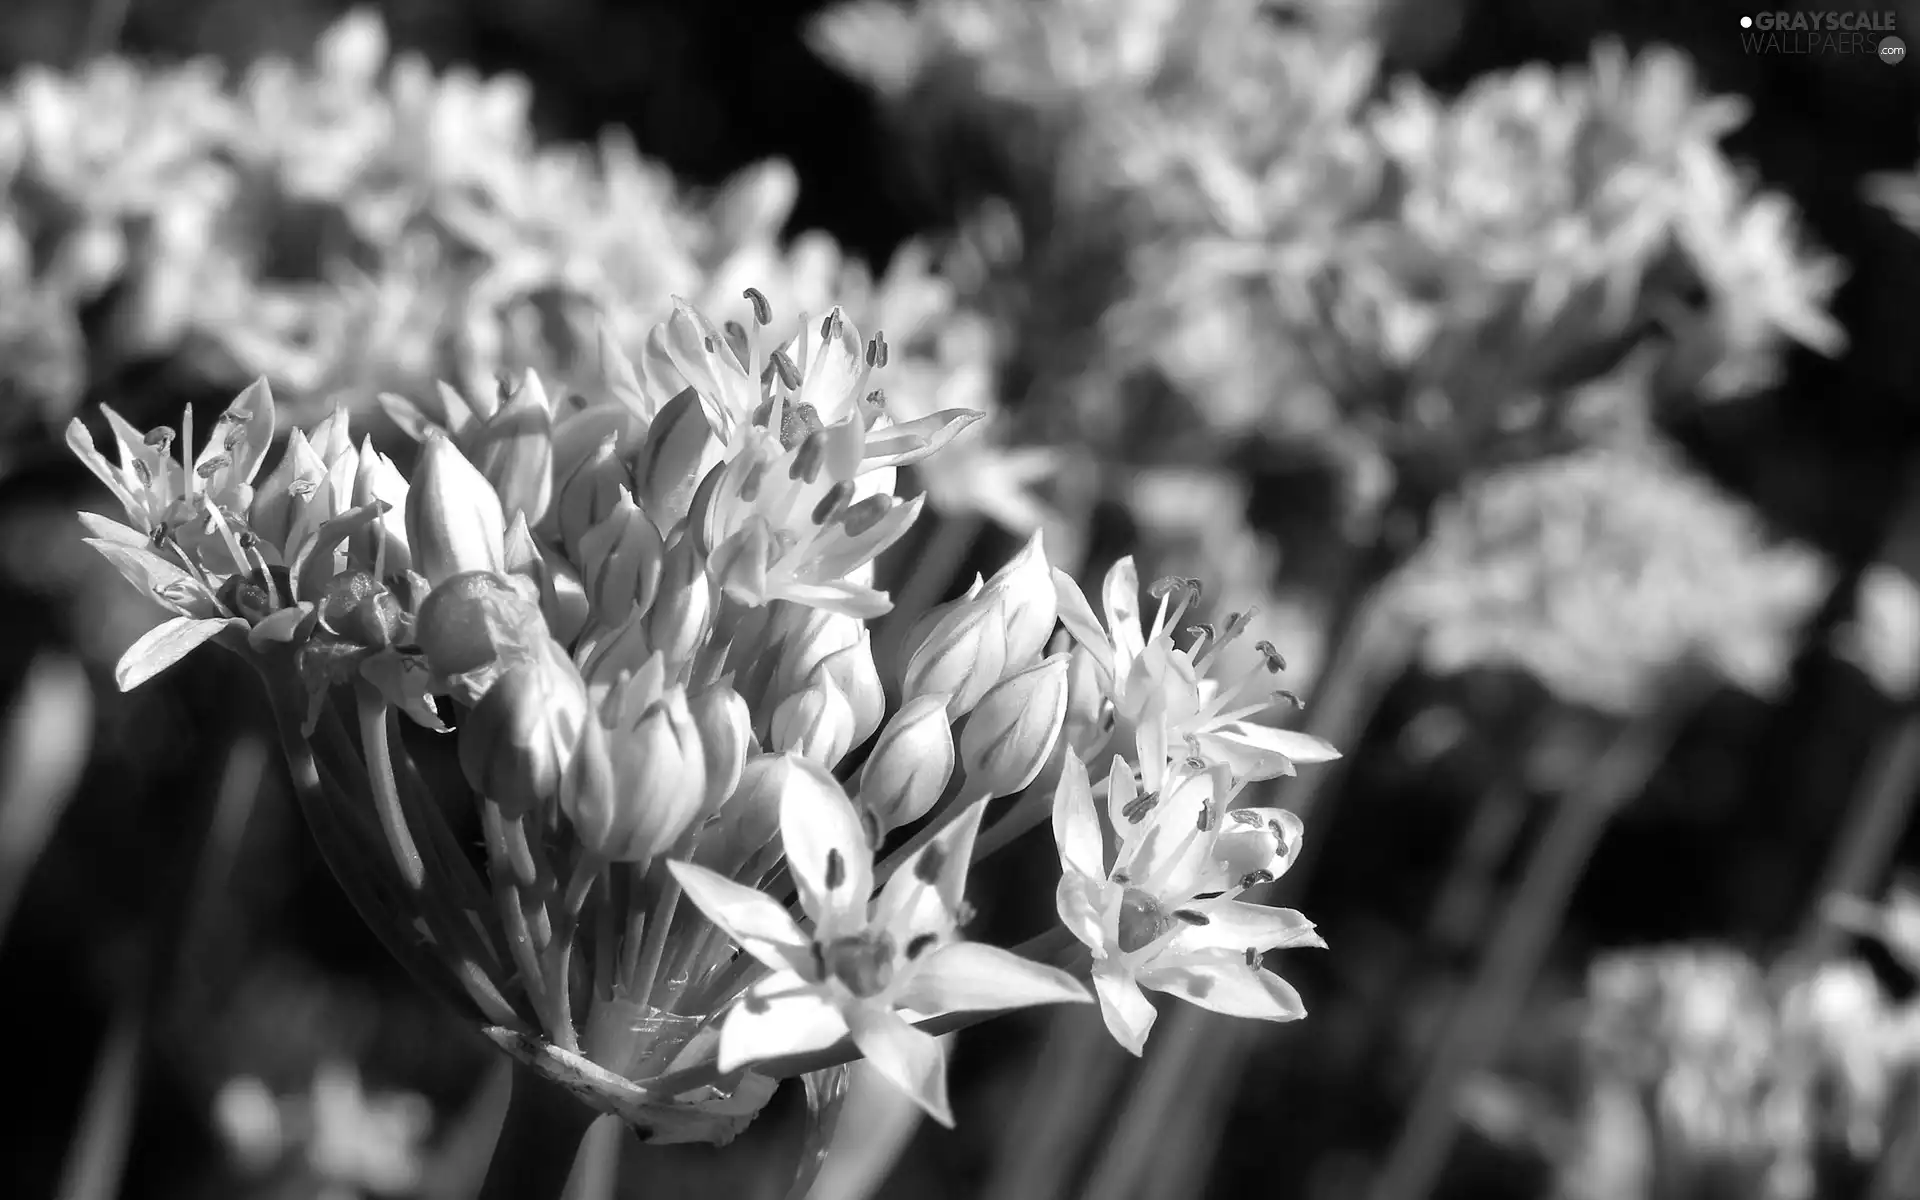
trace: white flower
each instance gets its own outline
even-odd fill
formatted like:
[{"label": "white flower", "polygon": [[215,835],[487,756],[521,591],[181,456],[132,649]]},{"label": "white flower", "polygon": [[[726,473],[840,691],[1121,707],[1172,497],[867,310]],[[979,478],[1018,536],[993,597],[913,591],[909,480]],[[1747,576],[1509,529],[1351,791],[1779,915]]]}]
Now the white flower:
[{"label": "white flower", "polygon": [[812,928],[808,932],[772,897],[689,862],[669,864],[689,899],[772,973],[753,984],[723,1018],[718,1065],[723,1072],[770,1058],[824,1049],[848,1036],[879,1072],[942,1124],[952,1125],[945,1084],[945,1057],[935,1036],[915,1028],[910,1021],[949,1012],[986,1011],[1089,999],[1081,985],[1065,972],[957,936],[965,875],[984,802],[972,806],[890,878],[875,899],[872,894],[873,860],[865,825],[832,775],[803,759],[789,755],[790,781],[781,801],[780,824],[786,857]]},{"label": "white flower", "polygon": [[1094,954],[1093,983],[1107,1027],[1121,1045],[1140,1055],[1157,1014],[1141,988],[1159,990],[1227,1015],[1286,1022],[1305,1016],[1304,1003],[1291,985],[1262,965],[1261,956],[1272,949],[1325,945],[1308,920],[1296,911],[1246,903],[1235,898],[1242,890],[1282,875],[1300,851],[1303,828],[1297,817],[1276,809],[1225,809],[1236,789],[1223,766],[1149,759],[1143,791],[1136,791],[1132,772],[1117,758],[1108,780],[1110,819],[1119,846],[1110,868],[1086,767],[1070,753],[1054,798],[1053,824],[1064,870],[1056,898],[1061,921]]}]

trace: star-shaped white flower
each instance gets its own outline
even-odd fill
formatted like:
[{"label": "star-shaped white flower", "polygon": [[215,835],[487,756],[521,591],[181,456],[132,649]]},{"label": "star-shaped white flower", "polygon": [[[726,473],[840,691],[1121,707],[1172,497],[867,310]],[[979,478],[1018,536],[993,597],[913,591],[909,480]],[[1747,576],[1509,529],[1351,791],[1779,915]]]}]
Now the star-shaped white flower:
[{"label": "star-shaped white flower", "polygon": [[987,1011],[1090,999],[1084,988],[1067,973],[958,936],[964,879],[985,802],[973,805],[872,894],[873,858],[866,827],[832,774],[812,763],[789,754],[792,782],[781,800],[781,839],[811,930],[804,930],[774,898],[692,863],[669,864],[689,899],[769,971],[726,1013],[721,1029],[717,1063],[724,1072],[765,1059],[824,1049],[849,1036],[870,1063],[936,1120],[951,1127],[943,1054],[936,1037],[914,1027],[911,1021],[948,1012]]},{"label": "star-shaped white flower", "polygon": [[1074,639],[1088,650],[1121,730],[1140,725],[1153,709],[1164,713],[1169,741],[1229,766],[1238,780],[1253,781],[1294,774],[1294,763],[1318,764],[1340,758],[1339,751],[1315,735],[1258,724],[1249,719],[1272,707],[1281,694],[1265,685],[1282,664],[1278,654],[1267,642],[1257,644],[1258,660],[1231,684],[1206,676],[1224,647],[1244,633],[1250,613],[1233,615],[1223,630],[1201,625],[1199,639],[1188,649],[1177,648],[1171,634],[1199,593],[1196,581],[1169,579],[1154,584],[1160,605],[1151,623],[1143,623],[1137,567],[1130,555],[1113,565],[1103,584],[1104,628],[1078,585],[1065,572],[1054,571],[1060,619]]},{"label": "star-shaped white flower", "polygon": [[1311,923],[1297,911],[1247,903],[1234,898],[1243,890],[1283,874],[1300,850],[1303,828],[1298,818],[1279,809],[1225,807],[1237,789],[1223,766],[1153,759],[1138,791],[1131,770],[1117,758],[1107,781],[1111,825],[1118,845],[1110,866],[1086,767],[1069,753],[1055,797],[1053,823],[1064,872],[1056,895],[1060,919],[1093,953],[1093,981],[1106,1025],[1119,1043],[1140,1055],[1157,1014],[1142,988],[1157,989],[1222,1014],[1275,1021],[1299,1020],[1306,1008],[1294,988],[1261,963],[1268,950],[1324,944]]}]

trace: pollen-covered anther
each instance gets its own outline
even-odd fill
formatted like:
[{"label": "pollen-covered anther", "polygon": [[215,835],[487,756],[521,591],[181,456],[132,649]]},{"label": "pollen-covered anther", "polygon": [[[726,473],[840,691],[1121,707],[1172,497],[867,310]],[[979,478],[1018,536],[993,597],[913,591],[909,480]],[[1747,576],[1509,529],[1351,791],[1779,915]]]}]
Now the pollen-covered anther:
[{"label": "pollen-covered anther", "polygon": [[852,485],[844,481],[834,483],[815,505],[810,515],[812,524],[818,527],[823,527],[837,520],[848,506],[852,492]]},{"label": "pollen-covered anther", "polygon": [[790,450],[803,445],[807,439],[824,430],[825,426],[814,406],[807,404],[793,404],[786,407],[783,413],[780,434],[780,438],[783,448]]},{"label": "pollen-covered anther", "polygon": [[863,934],[834,939],[818,951],[824,975],[837,981],[856,997],[865,998],[880,994],[892,981],[897,951],[890,937],[881,932],[868,932]]},{"label": "pollen-covered anther", "polygon": [[915,960],[938,943],[939,938],[937,934],[929,932],[918,935],[909,941],[905,951],[906,956],[910,961]]},{"label": "pollen-covered anther", "polygon": [[796,390],[801,386],[802,376],[796,365],[783,349],[775,349],[770,354],[770,361],[782,384],[790,390]]},{"label": "pollen-covered anther", "polygon": [[1203,802],[1199,807],[1196,827],[1199,832],[1203,833],[1210,832],[1213,824],[1213,813],[1210,805]]},{"label": "pollen-covered anther", "polygon": [[1287,662],[1271,641],[1261,640],[1255,644],[1256,651],[1262,655],[1265,660],[1268,671],[1276,674],[1287,669]]},{"label": "pollen-covered anther", "polygon": [[166,454],[170,449],[176,435],[172,428],[165,426],[157,426],[144,434],[143,441],[146,446],[155,450],[162,454]]},{"label": "pollen-covered anther", "polygon": [[1260,955],[1256,947],[1246,947],[1245,954],[1245,963],[1249,968],[1258,967],[1260,960]]},{"label": "pollen-covered anther", "polygon": [[1173,917],[1190,926],[1201,927],[1209,925],[1212,921],[1207,915],[1198,911],[1189,909],[1179,909],[1172,913]]},{"label": "pollen-covered anther", "polygon": [[844,860],[838,849],[830,849],[827,855],[825,869],[825,885],[828,890],[837,890],[846,882],[846,868]]},{"label": "pollen-covered anther", "polygon": [[1256,869],[1241,877],[1239,884],[1242,889],[1248,889],[1271,882],[1275,878],[1270,872],[1264,869]]},{"label": "pollen-covered anther", "polygon": [[771,324],[773,317],[772,306],[766,296],[758,288],[748,287],[742,294],[752,307],[754,318],[757,324],[764,326]]},{"label": "pollen-covered anther", "polygon": [[201,479],[207,479],[231,464],[231,459],[223,454],[213,456],[196,466],[195,472]]},{"label": "pollen-covered anther", "polygon": [[1304,700],[1294,691],[1286,689],[1279,689],[1272,694],[1276,701],[1288,703],[1297,711],[1304,711],[1306,707]]},{"label": "pollen-covered anther", "polygon": [[737,489],[738,498],[747,503],[752,503],[758,498],[766,468],[764,463],[755,463],[745,471]]}]

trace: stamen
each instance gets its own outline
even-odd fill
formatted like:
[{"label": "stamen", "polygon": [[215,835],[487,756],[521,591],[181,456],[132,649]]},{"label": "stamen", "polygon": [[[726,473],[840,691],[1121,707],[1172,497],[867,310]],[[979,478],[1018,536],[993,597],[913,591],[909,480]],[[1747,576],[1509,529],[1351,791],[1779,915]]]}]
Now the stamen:
[{"label": "stamen", "polygon": [[712,335],[703,335],[703,347],[707,353],[712,354],[716,352],[717,348],[716,342]]},{"label": "stamen", "polygon": [[1210,804],[1204,802],[1200,805],[1196,827],[1198,832],[1206,833],[1211,831],[1213,823],[1213,816]]},{"label": "stamen", "polygon": [[245,428],[237,426],[229,431],[223,441],[223,448],[230,453],[245,439]]},{"label": "stamen", "polygon": [[806,439],[824,430],[825,424],[815,407],[809,404],[798,404],[787,407],[781,416],[780,427],[781,443],[785,449],[792,450],[802,445]]},{"label": "stamen", "polygon": [[1257,967],[1260,961],[1260,956],[1256,948],[1251,946],[1246,948],[1245,953],[1245,963],[1250,968]]},{"label": "stamen", "polygon": [[1290,851],[1289,842],[1285,830],[1279,821],[1275,819],[1268,822],[1268,827],[1275,837],[1278,844],[1279,852],[1284,858]]},{"label": "stamen", "polygon": [[762,326],[769,325],[773,318],[771,304],[765,295],[757,288],[749,287],[743,293],[743,297],[751,303],[756,323]]},{"label": "stamen", "polygon": [[846,509],[841,519],[842,525],[848,535],[854,537],[863,536],[891,511],[891,498],[883,495],[874,495],[866,498]]},{"label": "stamen", "polygon": [[887,407],[886,395],[884,389],[875,389],[865,397],[865,404],[881,411],[885,411]]},{"label": "stamen", "polygon": [[823,319],[820,334],[823,341],[836,340],[839,330],[840,312],[836,309]]},{"label": "stamen", "polygon": [[1113,883],[1125,887],[1131,883],[1131,876],[1129,872],[1124,869],[1117,868],[1111,872],[1109,879]]},{"label": "stamen", "polygon": [[172,428],[165,426],[158,426],[144,433],[143,441],[146,446],[155,450],[164,455],[169,451],[175,437],[175,432]]},{"label": "stamen", "polygon": [[852,491],[852,485],[847,480],[834,483],[816,504],[811,512],[811,521],[817,527],[823,527],[835,521],[847,507]]},{"label": "stamen", "polygon": [[766,468],[764,462],[755,462],[746,471],[737,490],[737,494],[742,501],[752,504],[759,495]]},{"label": "stamen", "polygon": [[1186,909],[1173,911],[1173,917],[1191,926],[1201,927],[1211,924],[1210,918],[1204,914],[1194,910]]},{"label": "stamen", "polygon": [[933,947],[938,941],[938,935],[933,933],[924,933],[917,936],[910,941],[906,949],[906,957],[910,960],[915,960],[927,950]]},{"label": "stamen", "polygon": [[1261,640],[1254,645],[1256,650],[1264,658],[1268,671],[1276,674],[1286,669],[1287,665],[1285,659],[1271,641]]},{"label": "stamen", "polygon": [[1281,689],[1273,693],[1274,699],[1286,702],[1292,705],[1296,711],[1304,711],[1306,706],[1302,698],[1291,690]]},{"label": "stamen", "polygon": [[1242,889],[1249,889],[1267,883],[1272,882],[1275,877],[1268,871],[1264,869],[1256,869],[1241,877],[1239,884]]},{"label": "stamen", "polygon": [[828,890],[837,890],[846,882],[846,870],[844,860],[838,849],[829,849],[826,861],[826,874],[825,883]]},{"label": "stamen", "polygon": [[1259,814],[1248,809],[1234,809],[1227,814],[1228,819],[1236,824],[1248,827],[1260,827],[1263,823],[1263,819]]},{"label": "stamen", "polygon": [[231,458],[226,455],[222,454],[213,456],[195,468],[195,472],[201,479],[209,479],[215,474],[231,464]]}]

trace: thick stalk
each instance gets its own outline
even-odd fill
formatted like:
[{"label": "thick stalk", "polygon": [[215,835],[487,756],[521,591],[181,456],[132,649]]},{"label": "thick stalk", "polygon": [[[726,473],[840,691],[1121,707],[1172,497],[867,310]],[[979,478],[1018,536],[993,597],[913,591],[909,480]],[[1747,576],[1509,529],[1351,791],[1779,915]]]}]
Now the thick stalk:
[{"label": "thick stalk", "polygon": [[580,1143],[599,1113],[538,1071],[516,1061],[507,1113],[478,1200],[558,1200],[567,1184]]}]

